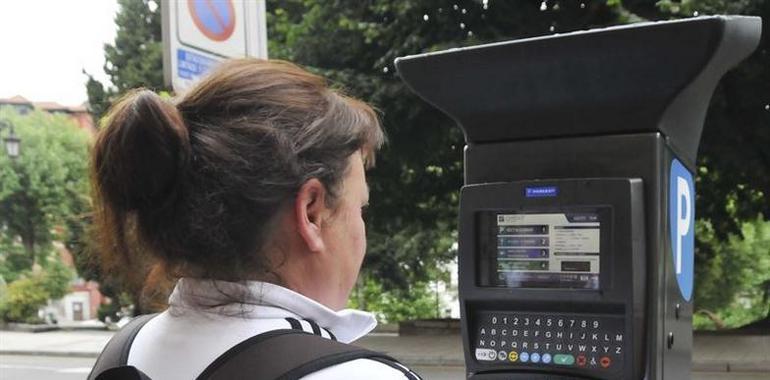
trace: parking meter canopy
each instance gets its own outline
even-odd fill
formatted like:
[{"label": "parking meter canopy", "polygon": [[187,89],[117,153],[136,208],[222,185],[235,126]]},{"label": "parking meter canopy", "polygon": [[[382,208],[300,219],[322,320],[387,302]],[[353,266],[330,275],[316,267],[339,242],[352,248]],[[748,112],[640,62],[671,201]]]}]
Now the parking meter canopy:
[{"label": "parking meter canopy", "polygon": [[420,96],[455,119],[462,128],[468,143],[511,141],[527,139],[575,136],[588,136],[658,131],[668,138],[672,146],[689,165],[694,164],[709,99],[720,77],[754,50],[759,43],[761,19],[757,17],[729,16],[713,16],[668,22],[653,22],[497,43],[399,58],[396,65],[405,82]]}]

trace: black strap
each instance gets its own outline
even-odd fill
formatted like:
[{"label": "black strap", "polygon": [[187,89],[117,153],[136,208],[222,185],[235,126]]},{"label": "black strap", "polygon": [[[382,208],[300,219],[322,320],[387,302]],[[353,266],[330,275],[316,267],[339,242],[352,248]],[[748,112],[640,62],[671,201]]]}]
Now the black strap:
[{"label": "black strap", "polygon": [[[397,363],[396,360],[384,354],[341,343],[302,331],[284,329],[270,331],[245,340],[224,353],[205,369],[197,379],[202,380],[215,380],[241,378],[260,379],[295,380],[314,372],[341,363],[362,358],[372,359],[377,357],[379,362]],[[404,369],[388,364],[404,373]]]},{"label": "black strap", "polygon": [[284,318],[290,323],[291,328],[295,330],[299,330],[302,331],[303,329],[300,322],[296,319],[295,318],[287,317],[288,318]]},{"label": "black strap", "polygon": [[405,377],[409,380],[421,380],[421,377],[399,362],[390,360],[384,359],[380,357],[371,357],[367,359],[379,362],[395,369],[403,373]]},{"label": "black strap", "polygon": [[97,359],[92,370],[87,379],[90,380],[96,380],[100,374],[112,368],[124,366],[127,364],[128,356],[130,351],[131,345],[139,331],[148,321],[158,314],[148,314],[137,317],[132,320],[112,337],[103,350]]},{"label": "black strap", "polygon": [[310,324],[310,325],[314,335],[322,336],[320,327],[315,321],[308,319],[305,320]]},{"label": "black strap", "polygon": [[96,378],[96,380],[152,380],[145,374],[143,372],[132,366],[126,366],[115,367],[107,370],[99,374]]},{"label": "black strap", "polygon": [[[322,329],[314,320],[310,319],[304,319],[311,327],[313,334],[317,335],[322,336]],[[296,330],[305,331],[300,321],[294,318],[288,317],[284,319],[286,319],[289,323],[292,329]],[[324,329],[332,340],[337,341],[336,336],[328,329]]]},{"label": "black strap", "polygon": [[[420,380],[418,376],[389,356],[305,332],[297,319],[286,318],[294,329],[273,330],[250,338],[236,345],[217,358],[197,378],[201,380],[213,380],[242,378],[247,374],[249,378],[260,379],[294,380],[328,367],[349,361],[364,358],[374,360],[401,371],[408,380]],[[114,379],[149,380],[147,376],[136,368],[126,365],[131,346],[140,329],[157,314],[136,317],[120,330],[108,343],[98,358],[87,380],[107,380]]]}]

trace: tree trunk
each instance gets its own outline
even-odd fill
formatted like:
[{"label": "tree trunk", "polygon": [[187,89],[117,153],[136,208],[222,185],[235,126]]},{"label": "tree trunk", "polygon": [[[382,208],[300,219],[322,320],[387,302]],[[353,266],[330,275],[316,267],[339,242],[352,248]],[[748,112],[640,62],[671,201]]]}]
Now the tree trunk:
[{"label": "tree trunk", "polygon": [[39,272],[41,268],[38,262],[38,258],[35,252],[35,240],[28,235],[26,236],[22,236],[22,244],[27,255],[32,258],[31,270],[35,273]]}]

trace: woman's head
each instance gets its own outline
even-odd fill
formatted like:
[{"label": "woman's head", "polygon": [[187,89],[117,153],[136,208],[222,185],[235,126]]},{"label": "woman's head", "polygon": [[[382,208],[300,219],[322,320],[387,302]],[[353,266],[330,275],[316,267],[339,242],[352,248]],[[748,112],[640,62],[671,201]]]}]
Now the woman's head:
[{"label": "woman's head", "polygon": [[[275,239],[298,237],[312,247],[312,237],[301,230],[298,210],[300,199],[321,201],[328,210],[336,211],[345,204],[347,178],[361,165],[372,162],[374,153],[384,140],[375,112],[368,105],[329,89],[323,79],[287,62],[254,60],[233,60],[225,63],[181,98],[175,105],[146,90],[131,92],[113,107],[94,147],[92,172],[97,213],[96,220],[102,251],[115,251],[121,259],[130,260],[134,252],[149,252],[174,274],[227,280],[266,279],[290,259],[269,254],[268,250],[285,245]],[[328,212],[324,223],[338,223],[344,216]]]}]

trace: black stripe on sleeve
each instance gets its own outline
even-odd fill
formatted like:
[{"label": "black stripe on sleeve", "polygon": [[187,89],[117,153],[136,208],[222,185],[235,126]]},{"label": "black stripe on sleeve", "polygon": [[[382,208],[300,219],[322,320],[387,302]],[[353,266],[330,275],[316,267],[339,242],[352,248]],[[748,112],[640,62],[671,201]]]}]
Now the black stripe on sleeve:
[{"label": "black stripe on sleeve", "polygon": [[304,330],[301,325],[299,321],[297,319],[289,317],[286,317],[288,318],[284,318],[288,321],[290,325],[293,330],[298,330],[302,331]]},{"label": "black stripe on sleeve", "polygon": [[327,328],[323,329],[327,332],[332,340],[337,341],[337,339],[335,335]]},{"label": "black stripe on sleeve", "polygon": [[314,335],[322,336],[320,327],[319,326],[316,322],[312,320],[307,319],[304,321],[307,321],[311,326]]}]

